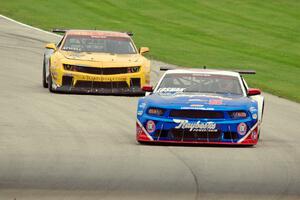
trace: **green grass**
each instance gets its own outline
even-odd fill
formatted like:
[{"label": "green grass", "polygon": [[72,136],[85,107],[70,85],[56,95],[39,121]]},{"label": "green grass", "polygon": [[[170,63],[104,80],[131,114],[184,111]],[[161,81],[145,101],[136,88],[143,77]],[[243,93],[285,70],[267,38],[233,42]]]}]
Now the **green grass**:
[{"label": "green grass", "polygon": [[129,30],[135,33],[134,39],[138,46],[149,46],[151,50],[149,57],[155,59],[183,66],[200,67],[204,65],[215,68],[257,69],[257,76],[247,76],[247,80],[251,86],[260,88],[267,92],[299,102],[300,100],[300,0],[294,0],[201,0],[190,0],[186,1],[176,0],[91,0],[87,1],[76,0],[0,0],[0,13],[22,22],[48,30],[55,27],[119,30]]}]

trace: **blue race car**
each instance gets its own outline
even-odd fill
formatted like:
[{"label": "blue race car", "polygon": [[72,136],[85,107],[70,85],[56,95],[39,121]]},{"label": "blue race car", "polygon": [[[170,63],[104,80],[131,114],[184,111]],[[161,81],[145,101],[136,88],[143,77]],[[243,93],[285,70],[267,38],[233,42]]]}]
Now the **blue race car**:
[{"label": "blue race car", "polygon": [[141,143],[146,143],[150,142],[159,143],[208,144],[228,144],[251,145],[257,144],[259,138],[263,112],[264,103],[264,99],[259,89],[248,88],[246,83],[241,74],[251,74],[256,72],[250,71],[241,71],[237,72],[202,69],[175,69],[166,71],[154,89],[150,86],[144,86],[143,90],[147,92],[146,96],[139,99],[137,111],[136,136],[136,140]]}]

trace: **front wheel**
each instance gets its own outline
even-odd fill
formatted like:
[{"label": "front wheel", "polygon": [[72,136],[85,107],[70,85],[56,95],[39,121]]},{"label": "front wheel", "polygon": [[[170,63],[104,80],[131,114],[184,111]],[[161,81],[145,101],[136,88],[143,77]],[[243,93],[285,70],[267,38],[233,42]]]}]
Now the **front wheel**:
[{"label": "front wheel", "polygon": [[42,79],[42,84],[44,88],[47,88],[48,86],[48,84],[46,80],[47,80],[46,73],[45,63],[45,59],[44,58],[43,64]]},{"label": "front wheel", "polygon": [[[261,124],[262,122],[264,111],[264,106],[265,108],[264,103],[263,101],[262,111],[261,118]],[[260,131],[259,129],[258,138],[259,140],[260,137]]]},{"label": "front wheel", "polygon": [[51,93],[54,93],[55,91],[53,88],[53,83],[51,73],[50,73],[48,77],[48,88]]}]

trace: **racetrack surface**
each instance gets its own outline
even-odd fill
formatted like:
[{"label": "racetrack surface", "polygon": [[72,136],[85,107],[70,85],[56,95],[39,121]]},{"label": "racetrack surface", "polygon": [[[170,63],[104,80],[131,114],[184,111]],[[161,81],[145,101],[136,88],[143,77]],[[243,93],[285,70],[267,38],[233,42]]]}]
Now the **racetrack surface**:
[{"label": "racetrack surface", "polygon": [[[0,199],[32,200],[37,199],[109,199],[300,199],[300,105],[265,93],[266,104],[263,128],[259,144],[254,147],[181,146],[164,146],[140,145],[135,142],[135,118],[137,97],[51,94],[41,86],[43,47],[46,42],[57,41],[57,36],[29,28],[0,17],[0,126]],[[153,61],[152,79],[154,84],[161,74],[158,69],[163,63]]]}]

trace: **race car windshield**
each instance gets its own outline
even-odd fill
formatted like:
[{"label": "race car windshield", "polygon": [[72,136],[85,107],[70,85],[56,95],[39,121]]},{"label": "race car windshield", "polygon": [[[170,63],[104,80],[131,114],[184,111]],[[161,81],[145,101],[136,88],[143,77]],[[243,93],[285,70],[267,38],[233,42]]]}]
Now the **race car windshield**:
[{"label": "race car windshield", "polygon": [[220,75],[215,75],[195,73],[196,74],[167,74],[163,79],[156,92],[162,93],[163,92],[172,92],[193,93],[207,93],[226,94],[243,95],[243,94],[239,80],[237,77]]},{"label": "race car windshield", "polygon": [[71,35],[67,36],[63,45],[61,49],[65,51],[86,52],[97,52],[101,53],[122,54],[136,54],[136,50],[130,38],[120,37],[116,37],[96,36],[74,35]]}]

